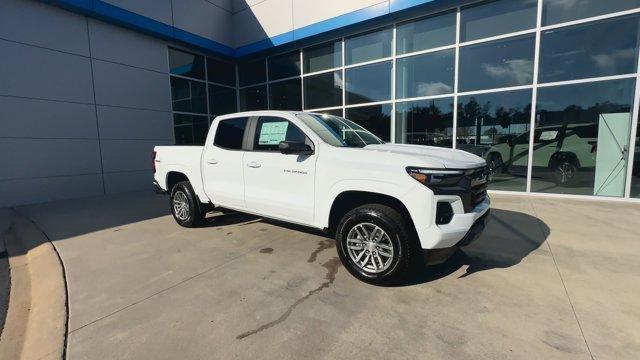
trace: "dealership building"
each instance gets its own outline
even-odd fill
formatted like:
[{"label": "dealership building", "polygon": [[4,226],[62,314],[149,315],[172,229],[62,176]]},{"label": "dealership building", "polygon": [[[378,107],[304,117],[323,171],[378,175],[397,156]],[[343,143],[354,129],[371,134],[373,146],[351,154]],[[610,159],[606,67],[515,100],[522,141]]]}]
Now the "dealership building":
[{"label": "dealership building", "polygon": [[633,200],[640,199],[640,131],[638,127],[639,83],[640,0],[499,0],[495,1],[403,0],[0,0],[0,207],[62,199],[97,196],[152,188],[151,151],[155,145],[203,145],[210,122],[218,115],[239,111],[266,109],[310,111],[348,117],[386,141],[456,148],[484,157],[491,168],[490,190],[514,193]]}]

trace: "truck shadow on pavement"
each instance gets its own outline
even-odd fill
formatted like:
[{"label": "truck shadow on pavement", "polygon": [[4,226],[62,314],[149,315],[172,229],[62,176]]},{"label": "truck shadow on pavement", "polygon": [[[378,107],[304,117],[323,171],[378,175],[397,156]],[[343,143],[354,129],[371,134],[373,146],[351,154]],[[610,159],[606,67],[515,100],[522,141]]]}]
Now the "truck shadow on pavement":
[{"label": "truck shadow on pavement", "polygon": [[[532,252],[538,250],[550,234],[550,229],[541,219],[528,214],[514,211],[498,209],[492,209],[490,221],[481,236],[469,245],[460,249],[450,258],[442,264],[429,266],[421,265],[408,277],[395,286],[412,286],[437,280],[451,275],[464,268],[464,273],[457,278],[464,278],[482,271],[499,268],[507,268],[518,264]],[[297,225],[240,213],[231,212],[226,214],[219,214],[209,217],[207,222],[202,226],[209,227],[221,227],[229,225],[238,225],[242,226],[260,222],[296,231],[327,237],[322,231]]]},{"label": "truck shadow on pavement", "polygon": [[421,271],[417,271],[399,286],[409,286],[437,280],[451,275],[464,268],[464,273],[457,277],[461,279],[482,271],[500,268],[507,268],[518,264],[533,251],[548,251],[540,248],[550,234],[550,229],[542,220],[531,215],[519,212],[499,209],[492,209],[490,221],[481,236],[469,245],[460,249],[444,263],[437,265],[421,267]]}]

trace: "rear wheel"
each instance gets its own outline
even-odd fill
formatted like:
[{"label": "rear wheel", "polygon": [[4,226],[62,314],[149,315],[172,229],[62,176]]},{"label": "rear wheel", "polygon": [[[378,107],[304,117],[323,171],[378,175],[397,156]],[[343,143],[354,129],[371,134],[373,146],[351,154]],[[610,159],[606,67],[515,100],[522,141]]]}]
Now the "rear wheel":
[{"label": "rear wheel", "polygon": [[336,242],[340,258],[343,264],[352,275],[366,282],[374,284],[390,284],[402,279],[409,271],[417,250],[414,239],[410,235],[411,233],[400,213],[388,206],[377,204],[368,204],[356,208],[345,215],[338,226],[336,233]]},{"label": "rear wheel", "polygon": [[202,224],[205,218],[206,213],[198,200],[188,180],[175,184],[171,191],[170,200],[170,207],[175,221],[180,225],[184,227],[196,227]]},{"label": "rear wheel", "polygon": [[571,162],[566,160],[562,160],[557,163],[554,169],[554,175],[556,183],[563,185],[570,184],[574,180],[577,170],[576,165]]}]

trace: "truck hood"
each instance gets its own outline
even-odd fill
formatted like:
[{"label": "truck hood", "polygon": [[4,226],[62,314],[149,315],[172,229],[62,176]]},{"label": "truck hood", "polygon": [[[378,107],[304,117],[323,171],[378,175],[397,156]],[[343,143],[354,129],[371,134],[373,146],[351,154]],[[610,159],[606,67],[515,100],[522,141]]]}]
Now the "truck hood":
[{"label": "truck hood", "polygon": [[[389,155],[396,154],[406,157],[416,158],[416,162],[415,166],[439,167],[453,169],[465,169],[474,168],[486,165],[485,159],[465,151],[429,146],[419,145],[397,144],[386,143],[388,144],[368,145],[362,149],[372,151],[383,152]],[[435,166],[437,162],[440,166]]]}]

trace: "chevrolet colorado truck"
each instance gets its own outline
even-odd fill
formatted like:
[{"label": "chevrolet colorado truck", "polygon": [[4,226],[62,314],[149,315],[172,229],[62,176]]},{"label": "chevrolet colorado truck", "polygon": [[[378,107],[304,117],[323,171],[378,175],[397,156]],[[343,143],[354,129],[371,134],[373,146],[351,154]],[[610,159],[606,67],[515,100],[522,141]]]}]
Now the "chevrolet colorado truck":
[{"label": "chevrolet colorado truck", "polygon": [[204,146],[157,146],[153,154],[154,183],[156,191],[170,194],[170,207],[176,222],[183,227],[195,227],[202,223],[207,212],[217,208],[228,209],[320,229],[335,237],[337,250],[342,263],[351,274],[364,281],[376,284],[395,282],[410,272],[418,258],[429,264],[443,262],[458,248],[474,240],[484,228],[491,203],[486,191],[488,171],[484,159],[464,151],[434,147],[385,143],[376,136],[352,121],[332,115],[284,111],[255,111],[218,116],[213,120]]}]

